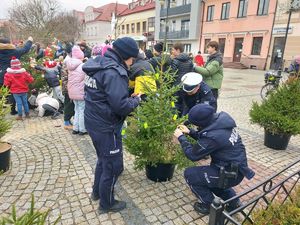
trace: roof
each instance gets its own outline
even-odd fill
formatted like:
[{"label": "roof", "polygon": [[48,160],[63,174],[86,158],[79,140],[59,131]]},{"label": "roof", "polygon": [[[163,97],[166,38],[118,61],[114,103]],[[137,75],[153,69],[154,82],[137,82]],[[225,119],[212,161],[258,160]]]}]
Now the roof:
[{"label": "roof", "polygon": [[138,0],[136,1],[128,4],[128,5],[127,9],[120,14],[118,15],[123,16],[136,13],[145,11],[153,9],[155,9],[155,1],[153,0]]},{"label": "roof", "polygon": [[94,21],[111,21],[112,13],[116,10],[118,15],[122,12],[127,8],[127,5],[121,4],[112,3],[105,5],[98,8],[93,8],[94,12],[99,13],[99,14]]}]

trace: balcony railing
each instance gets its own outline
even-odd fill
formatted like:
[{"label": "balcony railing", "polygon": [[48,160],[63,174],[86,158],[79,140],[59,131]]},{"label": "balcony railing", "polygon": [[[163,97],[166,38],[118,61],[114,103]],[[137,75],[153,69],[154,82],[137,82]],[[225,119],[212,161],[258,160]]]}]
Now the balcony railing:
[{"label": "balcony railing", "polygon": [[[183,31],[179,31],[167,32],[167,39],[176,39],[189,38],[189,30],[181,30]],[[164,39],[165,37],[165,32],[160,32],[159,35],[159,39]]]},{"label": "balcony railing", "polygon": [[[188,5],[176,6],[178,7],[169,8],[168,11],[168,16],[176,15],[187,14],[191,12],[191,4],[186,4]],[[160,17],[166,17],[167,15],[167,10],[168,9],[164,8],[162,9],[161,9],[160,13]]]}]

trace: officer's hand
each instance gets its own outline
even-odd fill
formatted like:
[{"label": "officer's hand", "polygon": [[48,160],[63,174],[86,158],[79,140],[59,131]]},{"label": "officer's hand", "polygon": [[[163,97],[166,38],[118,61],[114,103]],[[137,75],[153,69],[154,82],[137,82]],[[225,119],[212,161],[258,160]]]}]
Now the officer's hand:
[{"label": "officer's hand", "polygon": [[30,36],[29,38],[28,36],[28,41],[29,41],[33,42],[33,38]]},{"label": "officer's hand", "polygon": [[183,135],[183,132],[179,129],[178,128],[174,131],[174,135],[177,139],[178,138]]},{"label": "officer's hand", "polygon": [[184,125],[179,125],[177,128],[181,130],[183,133],[188,134],[190,133],[190,130]]}]

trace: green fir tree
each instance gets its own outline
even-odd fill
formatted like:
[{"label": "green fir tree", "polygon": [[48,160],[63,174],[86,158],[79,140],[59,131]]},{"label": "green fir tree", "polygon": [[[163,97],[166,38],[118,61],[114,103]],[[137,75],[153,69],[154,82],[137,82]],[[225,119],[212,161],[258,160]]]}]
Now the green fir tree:
[{"label": "green fir tree", "polygon": [[171,163],[176,164],[181,168],[191,164],[191,163],[185,156],[179,144],[174,137],[173,134],[177,126],[183,122],[186,118],[179,118],[175,106],[176,99],[175,94],[179,89],[178,85],[173,87],[174,75],[170,70],[162,73],[162,66],[160,71],[158,70],[154,73],[148,72],[145,75],[153,78],[156,82],[157,90],[155,90],[144,82],[144,89],[146,89],[146,100],[142,101],[140,105],[128,121],[129,126],[126,130],[126,136],[125,140],[126,150],[135,156],[135,169],[143,169],[145,165],[156,165],[159,163]]}]

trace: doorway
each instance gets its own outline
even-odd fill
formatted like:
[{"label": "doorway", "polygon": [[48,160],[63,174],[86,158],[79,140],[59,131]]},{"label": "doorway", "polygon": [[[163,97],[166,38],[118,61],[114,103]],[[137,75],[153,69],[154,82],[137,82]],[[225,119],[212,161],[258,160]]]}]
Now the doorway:
[{"label": "doorway", "polygon": [[242,53],[243,46],[243,42],[244,38],[235,38],[235,45],[234,49],[233,62],[240,62]]},{"label": "doorway", "polygon": [[284,42],[285,38],[283,37],[275,37],[274,40],[273,48],[272,52],[272,56],[271,60],[270,69],[278,69],[278,68],[281,64],[281,60],[282,60],[280,52],[281,54],[283,51],[284,46]]}]

